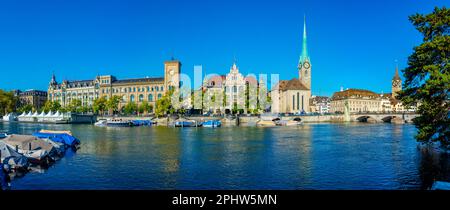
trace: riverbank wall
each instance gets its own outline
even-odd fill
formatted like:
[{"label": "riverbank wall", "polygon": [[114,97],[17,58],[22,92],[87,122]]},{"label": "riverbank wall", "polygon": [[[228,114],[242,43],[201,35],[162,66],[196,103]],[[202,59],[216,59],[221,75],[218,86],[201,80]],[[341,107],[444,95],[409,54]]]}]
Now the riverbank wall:
[{"label": "riverbank wall", "polygon": [[[404,115],[406,114],[355,114],[350,116],[350,120],[346,120],[345,115],[327,115],[305,116],[284,116],[279,118],[282,120],[293,120],[296,118],[300,118],[302,122],[307,123],[329,123],[352,122],[356,122],[379,123],[387,122],[395,124],[411,123],[413,119],[418,116],[414,114]],[[202,122],[210,120],[220,120],[223,125],[236,126],[255,126],[257,122],[262,119],[258,116],[220,117],[196,116],[194,117],[183,117],[183,119],[189,120],[193,120],[197,122]],[[115,117],[116,119],[129,120],[152,120],[159,125],[166,126],[171,124],[178,119],[170,117],[157,118],[149,117],[143,117],[136,116],[132,117]],[[100,119],[112,119],[112,117],[97,117]]]}]

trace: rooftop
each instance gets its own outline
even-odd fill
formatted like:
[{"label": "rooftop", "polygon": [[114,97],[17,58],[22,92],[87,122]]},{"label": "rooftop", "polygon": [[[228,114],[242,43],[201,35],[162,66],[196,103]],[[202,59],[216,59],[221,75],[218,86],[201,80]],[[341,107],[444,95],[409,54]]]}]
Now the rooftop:
[{"label": "rooftop", "polygon": [[350,89],[342,91],[338,92],[335,92],[332,97],[332,100],[338,100],[352,98],[371,99],[380,97],[380,95],[374,92],[368,90],[360,89]]}]

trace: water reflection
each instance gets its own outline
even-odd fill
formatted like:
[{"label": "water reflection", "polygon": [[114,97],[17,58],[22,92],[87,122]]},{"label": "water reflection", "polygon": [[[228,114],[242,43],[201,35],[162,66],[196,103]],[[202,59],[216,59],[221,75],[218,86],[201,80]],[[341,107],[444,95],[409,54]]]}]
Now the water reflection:
[{"label": "water reflection", "polygon": [[268,128],[250,127],[194,128],[143,127],[125,128],[101,128],[90,125],[67,125],[0,123],[0,130],[16,133],[30,134],[41,129],[71,130],[82,142],[81,148],[76,153],[69,153],[52,167],[39,173],[30,173],[13,181],[13,189],[427,189],[434,179],[450,181],[448,155],[433,155],[417,149],[417,144],[413,138],[416,132],[412,125],[374,124],[349,123],[345,124],[306,124],[299,127],[278,127]]}]

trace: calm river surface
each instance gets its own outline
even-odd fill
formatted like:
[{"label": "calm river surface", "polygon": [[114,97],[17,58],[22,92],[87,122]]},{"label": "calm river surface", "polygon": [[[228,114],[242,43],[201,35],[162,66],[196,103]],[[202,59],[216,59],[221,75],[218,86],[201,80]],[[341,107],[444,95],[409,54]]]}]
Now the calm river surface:
[{"label": "calm river surface", "polygon": [[20,134],[29,134],[42,128],[71,130],[82,142],[81,149],[74,153],[70,152],[63,158],[43,173],[31,172],[20,178],[15,178],[12,184],[12,189],[424,189],[430,186],[433,179],[450,180],[450,164],[446,155],[430,155],[418,149],[414,137],[416,130],[413,125],[369,124],[306,124],[299,127],[281,127],[267,128],[245,127],[199,128],[139,127],[127,128],[103,128],[90,125],[56,125],[9,123],[0,123],[0,131],[7,131]]}]

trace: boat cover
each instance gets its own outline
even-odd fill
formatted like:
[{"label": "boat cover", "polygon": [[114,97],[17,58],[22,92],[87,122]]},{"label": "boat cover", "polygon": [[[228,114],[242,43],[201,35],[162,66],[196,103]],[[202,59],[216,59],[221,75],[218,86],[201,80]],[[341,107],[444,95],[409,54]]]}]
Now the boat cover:
[{"label": "boat cover", "polygon": [[68,146],[75,146],[81,143],[80,142],[77,138],[76,138],[66,133],[48,133],[36,132],[32,134],[32,135],[39,138],[47,138],[55,142],[63,143],[64,144]]},{"label": "boat cover", "polygon": [[10,166],[14,167],[23,168],[27,168],[28,166],[28,159],[22,155],[17,152],[12,148],[2,141],[0,141],[0,145],[1,157],[0,156],[1,163],[10,165]]},{"label": "boat cover", "polygon": [[[7,144],[11,147],[14,148],[18,147],[20,153],[25,154],[23,155],[27,156],[27,153],[32,152],[33,154],[37,153],[37,151],[41,150],[40,154],[44,155],[48,154],[51,156],[57,155],[57,151],[55,147],[51,144],[40,139],[34,136],[28,135],[21,135],[11,134],[13,135],[9,135],[4,139],[2,141]],[[30,151],[30,147],[31,145],[31,149]]]}]

